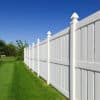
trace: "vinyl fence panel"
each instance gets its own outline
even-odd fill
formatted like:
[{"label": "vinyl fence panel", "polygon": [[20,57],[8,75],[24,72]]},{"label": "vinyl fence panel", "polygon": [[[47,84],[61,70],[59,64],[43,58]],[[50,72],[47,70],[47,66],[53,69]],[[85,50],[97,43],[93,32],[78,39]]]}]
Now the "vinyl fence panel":
[{"label": "vinyl fence panel", "polygon": [[53,86],[63,94],[71,100],[100,100],[100,11],[97,11],[97,12],[79,21],[78,20],[78,16],[75,12],[71,17],[72,20],[69,27],[63,30],[52,36],[50,30],[48,33],[47,39],[44,40],[35,45],[30,47],[26,47],[24,50],[24,63],[30,67],[28,68],[30,68],[45,80],[47,81],[47,83],[52,85]]}]

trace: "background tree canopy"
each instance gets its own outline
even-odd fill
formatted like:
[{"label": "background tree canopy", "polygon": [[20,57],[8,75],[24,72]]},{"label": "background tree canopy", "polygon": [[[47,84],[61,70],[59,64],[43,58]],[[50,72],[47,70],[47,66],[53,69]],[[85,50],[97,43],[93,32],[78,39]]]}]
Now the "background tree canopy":
[{"label": "background tree canopy", "polygon": [[20,41],[22,40],[18,40],[16,41],[17,45],[17,59],[23,60],[24,58],[24,48],[28,46],[28,45],[25,40],[25,42]]},{"label": "background tree canopy", "polygon": [[6,43],[2,40],[0,40],[0,55],[4,55],[5,53]]},{"label": "background tree canopy", "polygon": [[27,41],[23,42],[21,40],[17,40],[16,43],[16,44],[11,43],[7,44],[6,44],[4,40],[0,40],[0,58],[1,56],[1,55],[12,56],[16,56],[18,60],[23,60],[24,58],[24,48],[27,46],[29,45],[25,42]]},{"label": "background tree canopy", "polygon": [[6,45],[6,49],[5,52],[6,56],[16,56],[17,52],[16,47],[14,44],[10,43]]}]

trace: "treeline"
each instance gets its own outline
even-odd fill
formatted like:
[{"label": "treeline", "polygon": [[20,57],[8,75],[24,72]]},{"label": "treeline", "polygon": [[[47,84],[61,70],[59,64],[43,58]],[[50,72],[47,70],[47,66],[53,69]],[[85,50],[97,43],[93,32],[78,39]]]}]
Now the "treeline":
[{"label": "treeline", "polygon": [[14,56],[19,60],[23,60],[24,58],[24,47],[27,47],[29,45],[25,42],[20,41],[22,40],[18,40],[17,39],[16,44],[10,43],[7,44],[4,40],[0,40],[0,57],[3,56]]}]

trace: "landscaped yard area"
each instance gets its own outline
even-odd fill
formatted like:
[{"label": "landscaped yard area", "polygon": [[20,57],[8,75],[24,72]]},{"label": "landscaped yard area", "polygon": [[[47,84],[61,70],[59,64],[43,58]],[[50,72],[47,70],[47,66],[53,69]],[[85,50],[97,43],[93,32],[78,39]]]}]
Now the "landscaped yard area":
[{"label": "landscaped yard area", "polygon": [[27,68],[23,62],[21,61],[16,61],[16,59],[12,57],[8,57],[10,58],[6,58],[0,59],[0,100],[67,100],[66,98],[53,88],[52,87],[47,85],[42,79],[38,78],[37,77],[36,75],[29,70]]}]

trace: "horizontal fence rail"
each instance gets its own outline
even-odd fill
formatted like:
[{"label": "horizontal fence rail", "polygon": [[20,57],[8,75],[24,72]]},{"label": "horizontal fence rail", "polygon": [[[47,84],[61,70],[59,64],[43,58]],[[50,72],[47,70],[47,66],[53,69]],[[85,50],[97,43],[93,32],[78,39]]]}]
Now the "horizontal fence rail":
[{"label": "horizontal fence rail", "polygon": [[47,84],[50,84],[60,91],[65,96],[70,98],[70,100],[100,100],[100,94],[99,96],[100,90],[100,44],[99,46],[100,38],[100,11],[97,11],[97,12],[84,19],[80,21],[78,21],[78,16],[75,12],[71,17],[71,22],[70,27],[67,28],[63,30],[52,36],[50,31],[48,31],[47,39],[41,42],[38,38],[37,43],[38,44],[31,44],[33,45],[25,48],[24,49],[24,61],[27,66],[34,72],[36,72],[38,76],[42,77],[43,79],[47,81]]}]

